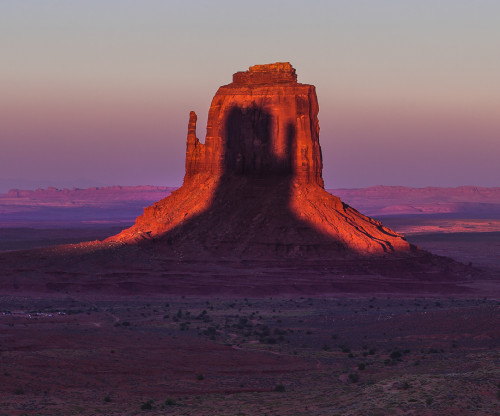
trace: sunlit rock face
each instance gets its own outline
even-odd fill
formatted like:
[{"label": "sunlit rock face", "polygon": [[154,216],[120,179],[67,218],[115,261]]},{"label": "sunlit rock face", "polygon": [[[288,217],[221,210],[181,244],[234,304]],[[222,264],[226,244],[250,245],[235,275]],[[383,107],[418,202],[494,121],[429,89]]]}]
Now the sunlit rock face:
[{"label": "sunlit rock face", "polygon": [[219,88],[212,101],[208,116],[205,143],[201,143],[196,136],[196,114],[192,111],[189,116],[186,156],[186,169],[183,186],[166,198],[147,208],[132,227],[107,240],[130,244],[151,240],[186,257],[289,258],[294,257],[345,259],[354,256],[407,254],[414,249],[398,234],[372,219],[363,215],[323,189],[321,148],[319,142],[318,102],[314,86],[298,83],[295,69],[288,63],[276,63],[267,65],[257,65],[233,75],[233,82]]},{"label": "sunlit rock face", "polygon": [[190,116],[186,161],[186,181],[200,173],[209,173],[213,175],[228,173],[243,175],[292,174],[305,183],[315,183],[323,187],[321,150],[319,144],[318,102],[314,86],[298,83],[294,68],[288,63],[277,63],[273,64],[252,66],[248,71],[234,73],[232,83],[219,88],[212,101],[209,111],[205,144],[201,144],[196,137],[196,115],[192,112]]}]

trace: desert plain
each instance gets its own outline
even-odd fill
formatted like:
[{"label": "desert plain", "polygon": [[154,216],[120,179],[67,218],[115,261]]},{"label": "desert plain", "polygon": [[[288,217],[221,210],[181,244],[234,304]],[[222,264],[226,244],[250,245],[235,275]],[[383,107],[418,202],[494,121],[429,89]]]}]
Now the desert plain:
[{"label": "desert plain", "polygon": [[[410,242],[436,254],[449,256],[471,268],[470,278],[459,282],[439,278],[415,286],[395,274],[386,281],[374,273],[345,276],[326,269],[332,264],[285,264],[276,274],[276,264],[235,262],[215,267],[213,263],[181,264],[183,260],[137,256],[138,261],[117,262],[92,251],[92,244],[78,258],[51,266],[43,261],[56,249],[42,247],[104,238],[131,224],[140,209],[132,208],[128,216],[113,219],[111,213],[121,205],[124,213],[134,198],[135,204],[145,206],[151,202],[136,193],[135,197],[115,198],[111,211],[88,195],[86,204],[47,205],[46,198],[31,199],[31,215],[25,224],[14,220],[14,210],[4,197],[0,263],[2,274],[0,309],[0,415],[440,415],[500,415],[500,299],[499,294],[500,256],[499,218],[494,211],[475,219],[471,213],[391,214],[379,217],[392,229],[404,233]],[[100,276],[93,271],[86,256],[99,264]],[[49,224],[43,219],[48,216],[59,220]],[[50,210],[67,213],[63,215],[47,215]],[[87,271],[79,270],[79,262],[86,265]]]}]

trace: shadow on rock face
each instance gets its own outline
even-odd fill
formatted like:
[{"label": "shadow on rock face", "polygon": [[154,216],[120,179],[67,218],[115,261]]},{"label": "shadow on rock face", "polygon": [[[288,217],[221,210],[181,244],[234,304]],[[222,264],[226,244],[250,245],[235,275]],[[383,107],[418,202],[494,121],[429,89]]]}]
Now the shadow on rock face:
[{"label": "shadow on rock face", "polygon": [[[277,123],[270,112],[254,104],[247,107],[233,105],[228,109],[222,134],[221,167],[212,191],[208,192],[204,206],[192,216],[188,210],[184,218],[172,227],[165,230],[160,229],[144,230],[136,242],[160,246],[164,244],[182,258],[202,259],[231,258],[247,259],[294,258],[316,258],[329,257],[340,259],[361,255],[366,247],[366,255],[394,252],[394,246],[391,240],[398,240],[409,251],[409,246],[401,237],[342,203],[318,185],[298,176],[295,167],[298,163],[296,127],[291,123],[286,123],[285,143],[278,143],[272,129]],[[194,183],[194,189],[189,191],[181,189],[177,192],[191,199],[193,192],[202,191],[213,177],[198,176],[188,180],[183,187],[189,188]],[[344,240],[334,234],[347,227]],[[300,217],[304,212],[317,222]],[[156,218],[161,220],[161,213],[156,212]],[[175,210],[165,209],[165,215]]]},{"label": "shadow on rock face", "polygon": [[287,140],[280,158],[273,148],[273,142],[271,132],[271,128],[273,124],[272,115],[262,108],[253,105],[247,108],[243,108],[239,106],[233,106],[229,111],[227,118],[225,130],[224,174],[231,174],[258,177],[262,179],[278,175],[283,176],[293,176],[292,156],[294,152],[295,134],[295,128],[291,123],[287,123]]}]

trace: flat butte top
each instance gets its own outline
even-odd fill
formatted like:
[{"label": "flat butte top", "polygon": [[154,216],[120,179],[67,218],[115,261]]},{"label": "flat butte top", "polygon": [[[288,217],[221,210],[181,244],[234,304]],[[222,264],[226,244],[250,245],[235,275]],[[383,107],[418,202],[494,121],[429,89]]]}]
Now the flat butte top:
[{"label": "flat butte top", "polygon": [[296,72],[292,65],[288,62],[279,62],[271,64],[257,65],[251,66],[248,71],[244,71],[233,74],[233,84],[264,84],[287,83],[297,83],[297,77]]}]

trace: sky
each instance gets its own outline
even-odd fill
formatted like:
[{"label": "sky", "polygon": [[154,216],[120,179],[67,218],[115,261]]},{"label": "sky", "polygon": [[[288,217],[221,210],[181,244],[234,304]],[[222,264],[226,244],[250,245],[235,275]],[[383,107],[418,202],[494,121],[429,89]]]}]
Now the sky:
[{"label": "sky", "polygon": [[208,109],[218,87],[231,82],[233,73],[257,64],[288,61],[296,68],[299,82],[316,85],[319,102],[320,141],[323,152],[325,186],[329,188],[351,188],[377,185],[432,186],[500,186],[500,0],[359,0],[331,1],[115,0],[0,0],[0,193],[12,188],[77,187],[117,185],[148,185],[181,186],[184,170],[185,145],[189,110],[198,112],[197,136],[204,142]]}]

